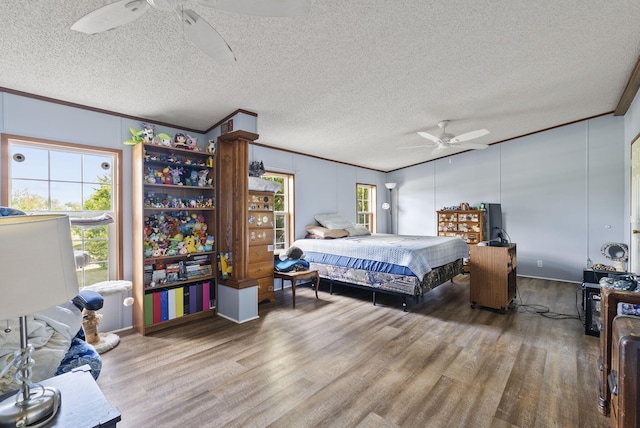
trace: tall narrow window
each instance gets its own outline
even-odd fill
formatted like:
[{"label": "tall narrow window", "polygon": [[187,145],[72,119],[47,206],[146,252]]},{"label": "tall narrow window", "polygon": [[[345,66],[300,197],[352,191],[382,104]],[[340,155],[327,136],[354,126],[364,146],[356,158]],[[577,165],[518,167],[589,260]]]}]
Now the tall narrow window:
[{"label": "tall narrow window", "polygon": [[371,233],[376,233],[376,186],[364,184],[357,184],[357,193],[356,197],[357,201],[357,223],[367,227]]},{"label": "tall narrow window", "polygon": [[289,248],[295,239],[294,232],[294,175],[281,173],[268,172],[260,178],[278,182],[281,186],[280,190],[275,193],[274,198],[275,236],[274,248],[276,255]]},{"label": "tall narrow window", "polygon": [[[117,212],[119,204],[118,184],[121,179],[120,166],[121,151],[42,140],[34,140],[2,135],[2,150],[9,155],[3,157],[2,167],[9,179],[3,182],[2,205],[22,210],[30,214],[67,213],[72,220],[72,240],[74,247],[80,288],[97,282],[121,278],[121,254],[119,250],[120,224]],[[87,221],[109,218],[114,222]]]}]

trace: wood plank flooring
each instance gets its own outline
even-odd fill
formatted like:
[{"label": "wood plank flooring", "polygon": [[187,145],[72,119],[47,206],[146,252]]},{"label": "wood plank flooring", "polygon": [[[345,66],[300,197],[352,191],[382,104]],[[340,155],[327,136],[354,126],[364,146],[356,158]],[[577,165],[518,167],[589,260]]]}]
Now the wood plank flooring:
[{"label": "wood plank flooring", "polygon": [[[331,296],[326,285],[321,286],[318,301],[311,288],[297,286],[296,309],[291,308],[291,289],[276,292],[276,301],[260,305],[260,319],[239,325],[217,316],[144,336],[128,331],[121,334],[121,344],[103,355],[103,370],[98,382],[108,400],[122,412],[121,427],[476,427],[608,427],[609,419],[598,414],[596,361],[599,354],[599,339],[586,335],[579,319],[553,319],[534,312],[537,307],[520,306],[504,315],[489,310],[469,308],[468,277],[460,276],[428,293],[419,303],[409,302],[409,311],[403,314],[399,297],[378,296],[378,306],[372,306],[370,292],[336,286]],[[553,312],[578,316],[582,295],[577,284],[518,277],[518,304],[543,305]]]}]

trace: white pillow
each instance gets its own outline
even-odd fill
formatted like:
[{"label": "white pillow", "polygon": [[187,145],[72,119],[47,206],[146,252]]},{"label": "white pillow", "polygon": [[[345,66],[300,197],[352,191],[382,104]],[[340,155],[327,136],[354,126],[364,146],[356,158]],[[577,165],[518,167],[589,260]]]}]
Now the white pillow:
[{"label": "white pillow", "polygon": [[341,215],[336,213],[331,213],[327,214],[315,214],[314,219],[324,227],[328,229],[346,229],[353,226],[353,222],[350,221]]},{"label": "white pillow", "polygon": [[369,235],[371,234],[369,230],[364,226],[360,224],[354,224],[350,227],[346,228],[346,229],[349,234],[349,236],[362,236]]},{"label": "white pillow", "polygon": [[340,238],[349,236],[349,231],[342,229],[329,229],[321,226],[309,225],[305,227],[307,233],[315,236],[327,239],[328,238]]}]

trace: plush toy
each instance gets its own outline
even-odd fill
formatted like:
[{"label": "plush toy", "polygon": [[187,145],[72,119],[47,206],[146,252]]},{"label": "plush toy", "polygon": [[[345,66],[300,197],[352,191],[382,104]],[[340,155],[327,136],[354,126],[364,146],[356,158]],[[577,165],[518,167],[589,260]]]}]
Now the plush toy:
[{"label": "plush toy", "polygon": [[144,122],[140,124],[143,126],[143,131],[142,138],[144,143],[152,143],[154,139],[155,127],[155,125]]},{"label": "plush toy", "polygon": [[215,153],[216,145],[214,140],[209,140],[208,144],[206,148],[206,152],[214,154]]},{"label": "plush toy", "polygon": [[173,181],[172,176],[170,172],[170,168],[169,167],[165,167],[162,171],[162,184],[173,184]]},{"label": "plush toy", "polygon": [[135,145],[140,143],[144,141],[143,139],[144,133],[144,129],[139,131],[135,130],[134,128],[130,127],[130,131],[132,135],[131,139],[129,140],[124,141],[123,144],[128,145]]},{"label": "plush toy", "polygon": [[227,279],[232,277],[233,268],[232,265],[232,253],[227,253],[226,252],[218,254],[218,261],[220,274],[222,279]]},{"label": "plush toy", "polygon": [[190,150],[195,151],[199,151],[199,147],[197,145],[197,138],[189,135],[187,135],[186,141],[187,149]]},{"label": "plush toy", "polygon": [[188,236],[184,238],[185,247],[187,248],[187,252],[191,254],[197,252],[197,250],[195,244],[195,238],[192,236]]},{"label": "plush toy", "polygon": [[186,137],[185,135],[181,133],[177,133],[174,137],[174,144],[173,142],[174,147],[182,149],[186,149],[187,147],[186,141]]},{"label": "plush toy", "polygon": [[204,245],[204,251],[213,251],[214,237],[210,235],[209,234],[206,238]]},{"label": "plush toy", "polygon": [[198,184],[198,173],[196,170],[192,170],[189,175],[185,180],[185,184],[188,186],[197,186]]},{"label": "plush toy", "polygon": [[293,246],[287,250],[286,254],[287,258],[295,260],[303,259],[304,255],[303,251],[300,248]]},{"label": "plush toy", "polygon": [[200,170],[198,173],[198,186],[203,187],[203,186],[207,186],[208,184],[207,176],[209,172],[209,170],[205,169],[204,170]]},{"label": "plush toy", "polygon": [[252,177],[259,177],[265,174],[266,172],[263,162],[261,162],[255,161],[250,163],[249,170],[249,176]]},{"label": "plush toy", "polygon": [[171,139],[172,139],[171,135],[164,133],[160,133],[153,138],[153,143],[159,145],[167,146],[171,146]]},{"label": "plush toy", "polygon": [[145,177],[145,182],[148,183],[153,184],[155,183],[156,173],[157,172],[155,168],[149,167],[147,173]]},{"label": "plush toy", "polygon": [[309,262],[303,259],[304,253],[300,248],[296,247],[290,247],[286,253],[286,259],[282,260],[276,261],[274,266],[277,271],[283,272],[296,271],[300,271],[309,269]]},{"label": "plush toy", "polygon": [[171,256],[177,255],[178,253],[178,243],[173,237],[172,239],[171,237],[169,246],[167,250],[166,255]]},{"label": "plush toy", "polygon": [[172,177],[172,184],[177,185],[182,185],[181,178],[182,175],[184,171],[183,168],[179,167],[181,168],[169,168],[169,171]]}]

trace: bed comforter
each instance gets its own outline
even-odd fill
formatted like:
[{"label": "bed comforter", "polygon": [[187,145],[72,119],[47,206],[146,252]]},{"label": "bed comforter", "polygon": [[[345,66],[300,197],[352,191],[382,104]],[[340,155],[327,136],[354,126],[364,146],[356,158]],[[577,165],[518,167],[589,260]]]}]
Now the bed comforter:
[{"label": "bed comforter", "polygon": [[[293,245],[301,248],[306,255],[314,253],[324,253],[356,259],[382,262],[407,267],[417,278],[421,279],[434,268],[441,266],[459,259],[468,257],[469,249],[467,245],[462,239],[436,236],[419,236],[380,234],[364,235],[337,239],[307,239],[297,240]],[[314,256],[310,259],[307,255],[306,259],[311,262],[320,262]]]}]

